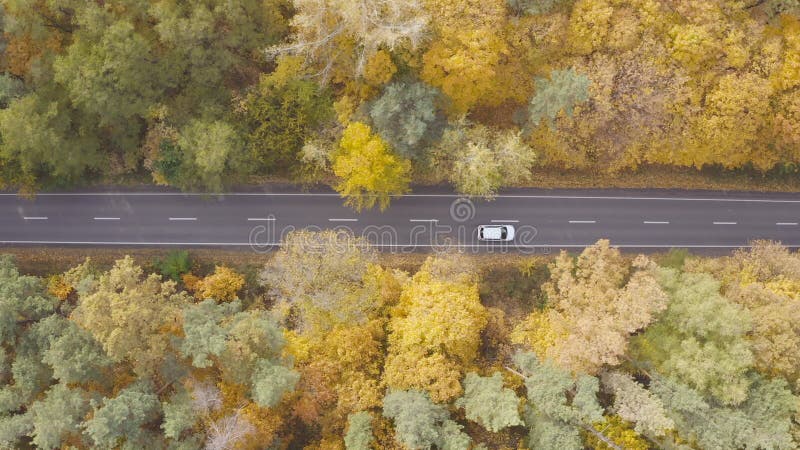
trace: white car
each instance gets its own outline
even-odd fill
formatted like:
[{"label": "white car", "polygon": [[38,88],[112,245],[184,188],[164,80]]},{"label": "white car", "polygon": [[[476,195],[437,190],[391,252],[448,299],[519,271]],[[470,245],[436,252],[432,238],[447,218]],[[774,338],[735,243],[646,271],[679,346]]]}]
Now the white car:
[{"label": "white car", "polygon": [[484,241],[513,241],[515,234],[515,228],[511,225],[482,225],[478,227],[478,239]]}]

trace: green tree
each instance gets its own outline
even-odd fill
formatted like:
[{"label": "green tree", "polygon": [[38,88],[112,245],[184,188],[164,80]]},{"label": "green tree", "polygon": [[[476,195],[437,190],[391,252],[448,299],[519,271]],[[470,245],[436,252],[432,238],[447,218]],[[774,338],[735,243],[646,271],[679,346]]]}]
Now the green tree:
[{"label": "green tree", "polygon": [[250,164],[255,163],[259,173],[287,173],[297,169],[300,161],[300,152],[309,135],[333,119],[332,100],[328,91],[320,87],[316,82],[300,78],[294,59],[285,58],[281,60],[276,71],[269,75],[262,76],[259,82],[248,95],[244,103],[243,122],[247,132],[246,140]]},{"label": "green tree", "polygon": [[536,160],[536,154],[530,146],[524,143],[520,132],[509,130],[497,132],[482,125],[473,125],[462,118],[448,127],[434,150],[433,171],[442,171],[442,167],[447,167],[450,181],[455,185],[457,191],[463,194],[479,196],[493,196],[502,185],[510,185],[530,180],[533,166]]},{"label": "green tree", "polygon": [[217,304],[214,300],[209,299],[185,309],[183,315],[183,329],[184,337],[180,345],[180,350],[184,356],[191,358],[193,366],[200,368],[216,367],[227,382],[247,386],[251,398],[259,405],[265,407],[274,406],[285,393],[293,390],[299,378],[298,374],[292,370],[282,356],[285,341],[282,333],[275,321],[264,311],[256,310],[241,312],[241,305],[238,300],[228,303]]},{"label": "green tree", "polygon": [[86,170],[98,167],[101,160],[100,143],[94,131],[83,122],[79,117],[72,114],[67,104],[62,101],[51,100],[43,94],[32,93],[12,101],[8,108],[0,110],[0,135],[2,139],[0,146],[0,159],[15,162],[22,173],[37,180],[51,176],[60,182],[72,182],[85,174]]},{"label": "green tree", "polygon": [[181,277],[182,275],[191,271],[192,262],[188,251],[184,250],[172,250],[162,259],[157,259],[154,264],[159,272],[165,277],[177,282],[181,281]]},{"label": "green tree", "polygon": [[395,424],[395,436],[398,441],[410,449],[429,449],[435,446],[442,448],[467,450],[470,440],[461,430],[460,426],[448,418],[449,414],[444,406],[434,404],[426,393],[411,390],[409,391],[390,391],[384,399],[383,410],[383,415],[393,420]]},{"label": "green tree", "polygon": [[359,211],[365,208],[370,209],[377,204],[383,211],[388,207],[391,196],[408,192],[410,179],[410,162],[393,154],[386,143],[381,137],[373,134],[369,126],[359,122],[352,122],[344,131],[337,151],[334,156],[333,172],[340,180],[335,188],[345,200],[345,204]]},{"label": "green tree", "polygon": [[567,115],[571,115],[575,106],[589,99],[589,88],[591,81],[587,76],[578,73],[573,69],[566,70],[555,70],[551,72],[549,78],[537,78],[535,82],[536,92],[529,105],[529,120],[534,127],[539,125],[542,120],[547,120],[550,125],[562,111]]},{"label": "green tree", "polygon": [[32,441],[38,448],[59,448],[65,441],[79,437],[83,430],[81,426],[82,421],[91,408],[89,401],[92,396],[88,393],[79,388],[70,388],[63,384],[56,384],[47,392],[45,397],[31,405],[30,412],[33,428],[31,433]]},{"label": "green tree", "polygon": [[164,416],[163,422],[161,426],[164,432],[164,436],[171,439],[179,439],[184,432],[194,427],[198,420],[198,414],[194,405],[190,394],[184,390],[180,389],[170,397],[168,401],[162,403],[162,408]]},{"label": "green tree", "polygon": [[216,192],[221,191],[225,185],[230,183],[230,177],[241,175],[245,170],[245,161],[242,141],[236,129],[229,122],[218,120],[210,121],[198,119],[190,122],[186,127],[182,129],[177,143],[183,155],[183,163],[191,165],[193,178],[188,180],[183,180],[187,185],[179,186],[185,189],[197,186]]},{"label": "green tree", "polygon": [[681,437],[694,439],[700,448],[761,448],[790,449],[798,447],[792,436],[792,418],[798,409],[798,398],[792,394],[784,380],[768,380],[757,377],[748,394],[748,399],[736,408],[720,406],[715,400],[706,398],[698,392],[682,383],[663,378],[656,378],[651,384],[651,389],[664,403],[676,425],[676,429]]},{"label": "green tree", "polygon": [[116,397],[103,399],[103,403],[95,407],[92,417],[84,423],[85,433],[91,439],[95,446],[106,448],[114,448],[124,443],[126,448],[135,448],[152,442],[151,431],[146,429],[146,425],[158,419],[161,412],[161,405],[151,386],[146,383],[140,383],[124,388]]},{"label": "green tree", "polygon": [[108,375],[105,371],[112,363],[105,353],[102,347],[89,332],[70,322],[61,335],[54,339],[47,350],[42,354],[42,361],[52,367],[54,378],[65,384],[72,384],[91,381],[105,382]]},{"label": "green tree", "polygon": [[436,104],[439,94],[438,90],[421,82],[396,82],[387,86],[380,97],[371,104],[369,112],[373,124],[378,133],[403,157],[414,160],[425,156],[421,153],[424,147],[432,143],[436,136],[441,120],[437,112]]},{"label": "green tree", "polygon": [[[66,54],[57,58],[54,63],[54,79],[65,87],[73,104],[98,118],[100,126],[136,126],[135,121],[145,115],[148,109],[162,96],[166,89],[174,87],[174,83],[166,72],[166,66],[160,64],[152,42],[136,30],[131,21],[121,20],[100,29],[88,29],[87,33],[68,47]],[[100,13],[100,20],[109,20]]]},{"label": "green tree", "polygon": [[590,425],[601,420],[603,411],[598,402],[599,381],[592,376],[581,375],[574,379],[569,372],[545,362],[541,363],[533,353],[517,353],[514,358],[524,378],[528,402],[525,421],[530,429],[529,442],[530,448],[545,449],[582,449],[580,430],[594,430]]},{"label": "green tree", "polygon": [[753,355],[745,336],[751,330],[751,319],[747,311],[721,296],[719,292],[720,284],[707,274],[679,273],[670,269],[659,271],[659,282],[670,297],[670,303],[663,315],[642,334],[633,339],[632,352],[635,360],[667,376],[682,382],[703,393],[709,393],[725,404],[738,404],[745,400],[750,382],[746,374],[753,367]]},{"label": "green tree", "polygon": [[523,424],[518,411],[520,401],[512,390],[504,388],[501,374],[497,372],[490,377],[482,377],[474,373],[468,373],[464,381],[464,396],[456,402],[456,406],[465,409],[467,419],[475,421],[491,432],[495,433],[505,428]]},{"label": "green tree", "polygon": [[362,411],[360,412],[351,414],[348,418],[347,432],[344,438],[346,450],[370,450],[370,443],[373,439],[372,430],[372,417],[369,412]]}]

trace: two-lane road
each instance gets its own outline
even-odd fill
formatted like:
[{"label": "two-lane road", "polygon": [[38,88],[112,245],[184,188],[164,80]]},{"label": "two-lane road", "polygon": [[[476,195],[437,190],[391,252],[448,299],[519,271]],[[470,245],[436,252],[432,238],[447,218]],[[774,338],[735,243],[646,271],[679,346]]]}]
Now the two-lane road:
[{"label": "two-lane road", "polygon": [[492,200],[466,200],[450,192],[429,190],[394,198],[389,209],[383,212],[375,210],[358,213],[342,205],[342,200],[334,192],[253,192],[218,195],[187,194],[164,191],[134,192],[111,192],[41,193],[33,200],[22,199],[11,193],[0,194],[0,245],[28,245],[201,246],[264,247],[279,243],[282,234],[295,229],[347,228],[383,249],[421,250],[451,246],[483,250],[488,245],[475,240],[474,231],[479,224],[508,223],[518,227],[518,238],[508,246],[515,249],[581,248],[601,238],[609,238],[613,245],[641,250],[680,247],[700,249],[728,249],[745,246],[753,239],[774,239],[792,247],[800,247],[800,195],[708,192],[604,190],[545,190],[521,189],[506,191]]}]

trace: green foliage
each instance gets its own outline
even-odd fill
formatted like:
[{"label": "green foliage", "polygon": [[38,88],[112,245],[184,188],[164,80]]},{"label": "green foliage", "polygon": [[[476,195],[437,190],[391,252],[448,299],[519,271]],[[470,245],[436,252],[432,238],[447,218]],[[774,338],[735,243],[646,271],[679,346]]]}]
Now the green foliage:
[{"label": "green foliage", "polygon": [[8,107],[11,101],[23,95],[24,90],[24,86],[21,80],[5,73],[0,75],[0,109],[4,109]]},{"label": "green foliage", "polygon": [[345,446],[347,450],[370,450],[370,443],[373,439],[372,430],[372,417],[370,413],[362,410],[361,412],[350,414],[348,418],[348,423],[347,432],[344,438]]},{"label": "green foliage", "polygon": [[62,383],[70,384],[94,380],[102,383],[105,377],[104,369],[111,365],[111,361],[106,355],[102,347],[92,336],[89,332],[71,323],[64,332],[52,342],[47,350],[43,353],[42,360],[53,369],[53,376]]},{"label": "green foliage", "polygon": [[181,389],[171,396],[168,402],[162,402],[162,406],[164,417],[161,427],[164,431],[164,435],[168,438],[173,439],[178,439],[185,431],[194,427],[198,420],[198,416],[189,393]]},{"label": "green foliage", "polygon": [[122,20],[96,31],[100,36],[98,41],[93,42],[94,35],[87,39],[79,39],[69,47],[65,55],[58,57],[54,63],[54,80],[65,86],[73,104],[98,118],[100,126],[111,125],[126,126],[129,120],[144,116],[149,108],[169,88],[174,87],[174,82],[159,64],[151,41],[137,31],[130,21]]},{"label": "green foliage", "polygon": [[68,106],[63,101],[51,100],[39,93],[32,93],[12,101],[7,109],[0,110],[0,134],[2,138],[0,145],[0,158],[18,162],[22,173],[32,177],[50,176],[63,180],[74,181],[84,174],[86,170],[98,167],[101,159],[99,140],[87,123],[82,121],[79,116],[73,115]]},{"label": "green foliage", "polygon": [[279,402],[285,393],[293,391],[300,377],[298,373],[284,366],[267,359],[261,359],[257,363],[252,376],[252,398],[259,405],[263,407],[273,407]]},{"label": "green foliage", "polygon": [[438,131],[440,119],[437,113],[436,102],[439,95],[438,90],[421,82],[398,82],[387,85],[382,94],[370,107],[369,113],[376,131],[404,158],[417,159],[421,157],[423,148],[434,140]]},{"label": "green foliage", "polygon": [[81,421],[91,408],[89,403],[90,395],[79,388],[69,388],[64,384],[55,384],[46,394],[45,398],[34,403],[31,407],[30,413],[33,426],[32,441],[38,448],[58,448],[65,441],[71,437],[76,437],[82,432]]},{"label": "green foliage", "polygon": [[532,448],[555,449],[581,449],[580,429],[602,419],[603,410],[598,403],[597,396],[600,384],[596,378],[581,374],[575,380],[570,373],[546,362],[541,363],[533,353],[517,353],[513,359],[525,377],[528,405],[524,420],[530,429],[529,442]]},{"label": "green foliage", "polygon": [[157,259],[153,264],[162,275],[179,283],[182,275],[191,271],[192,262],[188,251],[184,250],[173,250],[168,253],[164,259]]},{"label": "green foliage", "polygon": [[670,304],[658,322],[649,327],[644,334],[636,337],[633,346],[633,354],[641,363],[655,368],[661,373],[679,380],[704,393],[709,393],[725,404],[737,404],[745,400],[750,382],[746,375],[753,364],[753,356],[746,337],[751,327],[751,319],[746,310],[722,297],[719,292],[720,284],[707,274],[679,273],[670,269],[663,269],[660,273],[660,283],[670,296]]},{"label": "green foliage", "polygon": [[284,173],[297,168],[300,161],[300,151],[304,143],[315,130],[333,118],[332,100],[329,92],[313,81],[287,76],[279,70],[274,74],[262,77],[258,85],[248,94],[244,105],[243,120],[247,133],[246,139],[249,161],[259,173]]},{"label": "green foliage", "polygon": [[200,368],[210,367],[213,363],[208,356],[219,356],[227,347],[227,334],[229,329],[221,323],[228,317],[240,311],[241,305],[238,301],[217,304],[214,299],[208,299],[183,310],[183,320],[184,338],[181,344],[181,352],[186,357],[191,358],[193,366]]},{"label": "green foliage", "polygon": [[536,92],[529,105],[529,121],[535,127],[539,125],[542,120],[546,120],[550,125],[562,111],[568,116],[571,116],[575,106],[589,99],[589,88],[591,81],[586,75],[580,74],[573,68],[565,70],[555,70],[550,73],[549,79],[543,78],[537,78],[535,82]]},{"label": "green foliage", "polygon": [[[230,179],[243,173],[246,169],[242,141],[237,130],[227,122],[219,120],[210,121],[201,119],[192,121],[182,129],[177,143],[182,153],[181,166],[185,164],[192,168],[186,175],[192,174],[193,178],[179,177],[180,182],[185,183],[179,186],[185,190],[197,186],[213,192],[219,192],[223,190],[224,186],[230,184]],[[188,170],[182,167],[181,171]]]},{"label": "green foliage", "polygon": [[144,428],[148,423],[157,419],[161,413],[161,405],[151,387],[144,383],[140,383],[123,389],[116,397],[103,399],[103,403],[95,407],[92,417],[84,423],[85,431],[95,445],[104,448],[113,448],[125,442],[131,448],[149,440],[148,431]]},{"label": "green foliage", "polygon": [[383,412],[384,416],[393,420],[395,424],[395,436],[398,441],[410,449],[429,449],[433,447],[452,449],[467,449],[470,441],[468,436],[462,433],[460,426],[449,419],[447,410],[444,406],[433,404],[427,394],[418,391],[410,390],[408,391],[392,391],[387,394],[383,403]]},{"label": "green foliage", "polygon": [[468,419],[479,423],[488,430],[495,433],[505,428],[523,424],[519,414],[519,400],[512,390],[503,388],[502,375],[496,371],[491,377],[482,377],[474,373],[468,373],[464,381],[464,396],[456,402],[456,406],[464,408]]},{"label": "green foliage", "polygon": [[798,409],[798,398],[791,393],[785,381],[759,379],[752,385],[748,399],[737,408],[718,406],[717,402],[708,400],[695,390],[683,384],[667,379],[658,378],[652,384],[651,388],[664,403],[675,422],[677,430],[682,437],[693,437],[701,448],[762,448],[789,449],[797,447],[791,435],[792,418]]}]

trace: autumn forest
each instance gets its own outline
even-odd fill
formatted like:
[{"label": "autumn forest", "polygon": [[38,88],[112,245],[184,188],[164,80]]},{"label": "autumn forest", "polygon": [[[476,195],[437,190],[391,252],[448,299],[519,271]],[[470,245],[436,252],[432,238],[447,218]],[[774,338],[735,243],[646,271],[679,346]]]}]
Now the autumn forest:
[{"label": "autumn forest", "polygon": [[800,3],[796,0],[444,0],[366,1],[332,0],[150,1],[2,0],[0,79],[0,183],[26,191],[91,183],[153,183],[186,189],[219,191],[231,186],[272,180],[331,184],[357,208],[387,205],[389,194],[407,192],[411,183],[447,183],[464,194],[491,195],[504,185],[535,185],[532,167],[614,174],[634,172],[641,167],[706,168],[792,176],[800,163]]}]

